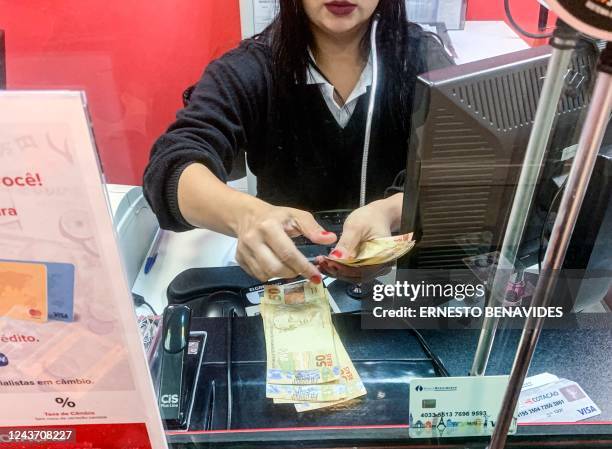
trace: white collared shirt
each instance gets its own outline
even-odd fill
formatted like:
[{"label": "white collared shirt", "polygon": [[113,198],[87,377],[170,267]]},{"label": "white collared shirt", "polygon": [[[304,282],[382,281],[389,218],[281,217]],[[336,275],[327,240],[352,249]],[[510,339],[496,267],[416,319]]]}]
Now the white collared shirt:
[{"label": "white collared shirt", "polygon": [[[372,85],[373,71],[372,57],[371,53],[368,61],[356,85],[343,106],[340,105],[336,102],[334,94],[335,88],[319,72],[316,68],[310,66],[307,71],[307,79],[306,83],[310,85],[315,84],[319,86],[322,95],[330,111],[340,126],[344,129],[349,121],[361,96],[367,93],[367,88]],[[310,53],[313,62],[315,57]]]}]

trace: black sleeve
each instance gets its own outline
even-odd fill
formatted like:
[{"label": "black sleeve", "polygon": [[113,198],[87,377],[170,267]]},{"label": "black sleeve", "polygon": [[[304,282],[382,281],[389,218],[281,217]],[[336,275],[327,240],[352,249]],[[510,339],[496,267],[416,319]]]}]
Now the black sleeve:
[{"label": "black sleeve", "polygon": [[152,149],[148,166],[145,171],[143,183],[145,196],[157,217],[162,228],[175,231],[185,231],[193,228],[181,215],[178,205],[178,181],[184,169],[189,165],[196,162],[204,164],[221,180],[225,182],[237,155],[264,127],[259,123],[267,115],[269,70],[265,51],[259,48],[263,44],[244,44],[209,65],[192,93],[188,106],[178,112],[176,120],[155,143]]}]

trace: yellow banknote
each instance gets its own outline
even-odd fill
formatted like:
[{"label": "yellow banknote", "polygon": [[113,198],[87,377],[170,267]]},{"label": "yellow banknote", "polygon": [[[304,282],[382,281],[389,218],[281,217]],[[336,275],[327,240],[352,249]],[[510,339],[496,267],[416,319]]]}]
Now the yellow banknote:
[{"label": "yellow banknote", "polygon": [[346,396],[336,401],[328,402],[324,402],[308,401],[295,404],[296,411],[300,413],[313,410],[329,407],[352,400],[367,394],[365,386],[350,357],[335,330],[334,331],[335,339],[341,366],[341,377],[340,382],[346,386]]},{"label": "yellow banknote", "polygon": [[331,258],[326,259],[350,267],[362,267],[366,266],[387,264],[396,260],[408,253],[414,246],[416,242],[412,240],[413,234],[404,234],[404,235],[381,238],[370,240],[362,243],[359,248],[355,257],[341,259]]},{"label": "yellow banknote", "polygon": [[266,286],[261,306],[261,314],[264,325],[267,357],[267,382],[271,384],[320,384],[334,381],[340,378],[340,367],[334,339],[330,308],[323,285],[304,282],[296,284],[275,286]]},{"label": "yellow banknote", "polygon": [[316,403],[336,401],[341,399],[347,397],[347,388],[346,384],[339,382],[314,385],[292,385],[270,384],[266,384],[266,397],[278,400],[285,400],[295,402],[301,402]]}]

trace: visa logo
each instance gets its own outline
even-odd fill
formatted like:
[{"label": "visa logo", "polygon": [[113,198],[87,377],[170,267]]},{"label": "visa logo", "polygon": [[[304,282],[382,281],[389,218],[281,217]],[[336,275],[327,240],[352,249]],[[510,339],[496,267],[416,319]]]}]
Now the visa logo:
[{"label": "visa logo", "polygon": [[596,413],[597,411],[597,409],[596,408],[592,406],[588,406],[577,410],[582,416],[592,413]]}]

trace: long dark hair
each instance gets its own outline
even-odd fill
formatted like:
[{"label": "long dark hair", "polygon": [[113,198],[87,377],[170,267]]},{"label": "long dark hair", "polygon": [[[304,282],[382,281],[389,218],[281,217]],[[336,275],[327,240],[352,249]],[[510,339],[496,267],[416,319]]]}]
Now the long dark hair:
[{"label": "long dark hair", "polygon": [[[385,107],[391,108],[392,116],[397,119],[396,126],[406,123],[407,108],[411,107],[411,95],[415,69],[408,44],[409,28],[404,0],[380,0],[372,17],[378,17],[379,21],[377,36],[377,45],[379,56],[379,72],[384,83],[385,96],[381,100]],[[306,76],[310,61],[308,49],[312,44],[312,35],[309,21],[303,6],[303,0],[280,0],[280,9],[277,17],[264,33],[267,37],[272,51],[273,73],[277,98],[290,98],[291,90],[306,83]],[[362,44],[364,51],[369,51],[370,30],[364,36]]]}]

